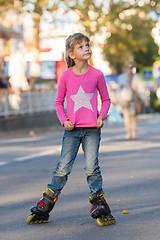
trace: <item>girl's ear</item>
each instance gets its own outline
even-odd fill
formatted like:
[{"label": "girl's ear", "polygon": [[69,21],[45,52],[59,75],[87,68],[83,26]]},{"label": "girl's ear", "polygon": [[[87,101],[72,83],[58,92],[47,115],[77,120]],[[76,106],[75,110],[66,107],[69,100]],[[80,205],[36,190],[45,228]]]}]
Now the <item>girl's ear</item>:
[{"label": "girl's ear", "polygon": [[74,60],[75,58],[75,57],[73,52],[69,52],[69,57]]}]

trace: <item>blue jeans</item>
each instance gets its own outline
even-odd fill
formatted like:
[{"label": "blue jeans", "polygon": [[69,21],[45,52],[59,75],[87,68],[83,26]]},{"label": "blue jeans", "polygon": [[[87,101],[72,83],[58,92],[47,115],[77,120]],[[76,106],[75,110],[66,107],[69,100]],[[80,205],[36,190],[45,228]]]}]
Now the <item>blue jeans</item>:
[{"label": "blue jeans", "polygon": [[72,131],[66,131],[65,129],[62,144],[61,157],[59,162],[53,174],[51,182],[48,186],[50,188],[58,195],[62,192],[61,191],[66,183],[76,157],[81,143],[82,143],[82,147],[84,154],[84,168],[86,172],[87,178],[87,182],[89,186],[90,190],[90,193],[101,193],[103,192],[102,187],[102,178],[100,170],[98,158],[99,148],[101,136],[101,129],[95,128],[94,127],[86,128],[82,127],[82,128],[75,127]]}]

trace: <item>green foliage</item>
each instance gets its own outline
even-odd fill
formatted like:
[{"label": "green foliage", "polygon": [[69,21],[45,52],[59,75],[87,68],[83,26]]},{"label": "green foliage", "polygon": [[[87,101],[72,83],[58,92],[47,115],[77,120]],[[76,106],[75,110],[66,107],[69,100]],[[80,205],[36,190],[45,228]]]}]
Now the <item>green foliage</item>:
[{"label": "green foliage", "polygon": [[155,43],[151,34],[151,32],[156,22],[152,17],[151,13],[159,14],[160,5],[159,0],[149,1],[127,1],[123,0],[115,1],[112,0],[108,1],[108,6],[106,5],[106,1],[101,1],[101,5],[98,5],[98,1],[91,0],[89,1],[84,0],[82,1],[76,0],[76,4],[72,7],[77,13],[80,17],[80,22],[85,26],[86,32],[93,36],[97,33],[101,36],[102,34],[106,35],[106,39],[104,43],[103,50],[104,58],[108,60],[114,72],[120,73],[125,62],[131,60],[136,60],[138,69],[144,66],[148,66],[152,64],[158,54],[158,47]]},{"label": "green foliage", "polygon": [[[57,11],[58,7],[58,4],[54,2],[53,0],[51,5],[50,1],[51,2],[50,0],[32,0],[34,1],[27,0],[23,0],[23,7],[25,7],[26,11],[32,13],[34,24],[34,38],[35,40],[34,45],[37,50],[39,50],[40,34],[40,25],[41,17],[42,17],[44,13],[48,12],[53,13],[51,12]],[[29,8],[30,5],[32,5],[33,6]],[[60,2],[64,0],[59,1]],[[38,55],[37,58],[38,60]]]},{"label": "green foliage", "polygon": [[156,112],[160,112],[160,102],[157,97],[155,92],[151,92],[150,95],[150,106],[152,110]]},{"label": "green foliage", "polygon": [[104,59],[108,60],[112,68],[114,73],[120,73],[125,62],[129,60],[135,60],[138,69],[143,68],[141,67],[152,65],[153,62],[158,55],[158,48],[152,36],[152,30],[156,23],[156,19],[152,17],[154,12],[154,17],[159,14],[160,5],[159,0],[150,0],[146,1],[134,0],[130,1],[124,0],[110,0],[106,1],[90,0],[17,0],[0,0],[0,14],[6,13],[4,9],[17,8],[20,12],[19,3],[22,6],[24,11],[32,12],[32,14],[35,25],[35,46],[38,50],[39,44],[39,37],[41,16],[48,12],[52,13],[61,7],[61,2],[63,5],[64,11],[74,11],[79,17],[79,22],[84,26],[86,33],[90,35],[93,40],[95,35],[103,36],[104,42],[102,48]]},{"label": "green foliage", "polygon": [[158,47],[154,41],[154,40],[151,34],[151,27],[148,21],[143,20],[143,21],[138,18],[134,18],[134,22],[130,25],[130,23],[127,24],[132,27],[132,29],[125,29],[117,28],[117,31],[113,32],[109,38],[106,41],[104,45],[104,54],[106,58],[118,73],[122,71],[123,66],[126,62],[130,60],[135,60],[136,64],[138,70],[144,67],[145,66],[151,66],[155,60],[158,55]]},{"label": "green foliage", "polygon": [[5,17],[8,13],[9,10],[14,9],[19,13],[23,12],[23,1],[25,0],[0,0],[0,16],[1,18],[5,18]]},{"label": "green foliage", "polygon": [[144,37],[144,42],[145,44],[143,48],[139,49],[139,51],[134,51],[133,54],[135,62],[136,62],[137,68],[139,70],[144,67],[147,66],[152,66],[154,61],[155,61],[158,55],[158,48],[157,44],[155,44],[154,40],[151,34],[145,34]]},{"label": "green foliage", "polygon": [[6,0],[8,1],[4,0],[0,0],[0,7],[2,7],[13,6],[14,2],[14,0]]}]

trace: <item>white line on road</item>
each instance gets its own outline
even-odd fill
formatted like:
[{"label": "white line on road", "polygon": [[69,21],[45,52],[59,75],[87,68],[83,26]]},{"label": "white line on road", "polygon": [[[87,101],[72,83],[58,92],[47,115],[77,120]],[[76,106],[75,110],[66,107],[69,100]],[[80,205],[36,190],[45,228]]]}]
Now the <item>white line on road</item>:
[{"label": "white line on road", "polygon": [[0,166],[2,166],[8,164],[10,162],[0,162]]},{"label": "white line on road", "polygon": [[57,151],[58,150],[50,150],[48,151],[47,151],[35,154],[24,156],[23,157],[15,158],[14,161],[23,161],[35,158],[43,156],[55,154]]},{"label": "white line on road", "polygon": [[125,134],[122,134],[117,136],[111,137],[102,138],[101,143],[107,142],[115,140],[123,139],[125,136]]},{"label": "white line on road", "polygon": [[[110,142],[111,141],[125,139],[125,134],[119,134],[119,135],[111,137],[102,138],[101,143]],[[147,132],[143,131],[139,131],[138,133],[139,137],[141,135],[143,135]]]},{"label": "white line on road", "polygon": [[[55,154],[60,151],[61,146],[57,146],[56,149],[52,150],[45,151],[40,153],[33,154],[21,157],[19,157],[12,160],[18,162],[19,162],[28,160],[43,156]],[[102,138],[101,142],[103,143],[115,140],[123,139],[125,135],[123,134],[121,134],[116,136],[110,137]],[[0,166],[6,165],[10,163],[11,163],[11,161],[7,161],[5,162],[0,162]],[[140,135],[142,135],[146,132],[141,131],[139,134]]]}]

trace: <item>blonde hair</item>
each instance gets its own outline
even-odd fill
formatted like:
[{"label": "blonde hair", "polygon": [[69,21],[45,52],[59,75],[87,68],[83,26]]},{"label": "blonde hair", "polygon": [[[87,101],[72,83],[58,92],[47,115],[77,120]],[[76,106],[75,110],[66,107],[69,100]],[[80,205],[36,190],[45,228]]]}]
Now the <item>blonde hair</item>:
[{"label": "blonde hair", "polygon": [[69,68],[75,65],[75,64],[74,60],[70,58],[69,53],[72,52],[73,52],[75,45],[82,42],[84,39],[86,42],[90,42],[89,38],[83,34],[81,33],[76,33],[74,34],[69,36],[66,40],[66,44],[65,49],[66,47],[65,54],[65,58],[67,65],[68,69]]}]

